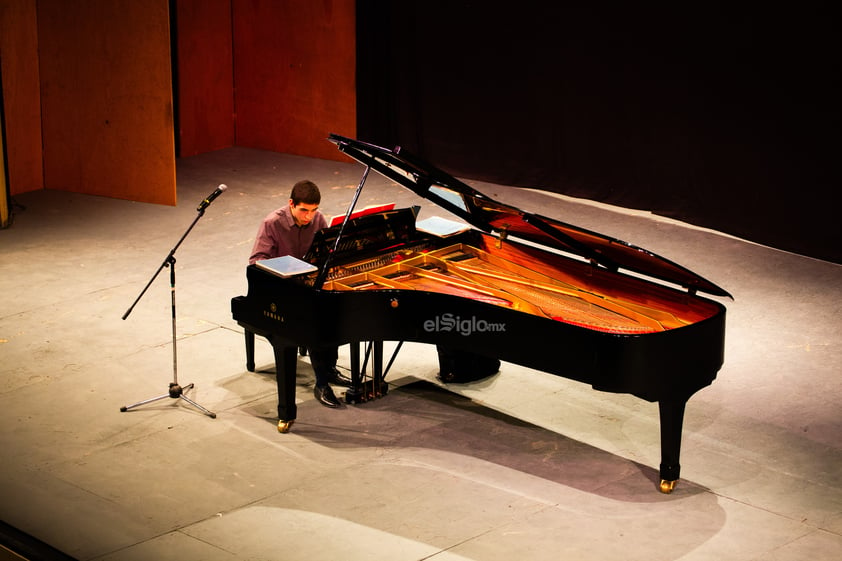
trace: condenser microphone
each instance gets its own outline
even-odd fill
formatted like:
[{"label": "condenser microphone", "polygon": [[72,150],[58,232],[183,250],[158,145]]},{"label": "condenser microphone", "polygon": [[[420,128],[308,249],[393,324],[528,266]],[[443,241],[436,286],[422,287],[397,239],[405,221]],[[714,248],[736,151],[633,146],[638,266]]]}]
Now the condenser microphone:
[{"label": "condenser microphone", "polygon": [[217,189],[213,192],[198,205],[197,211],[201,212],[209,206],[213,200],[223,193],[227,189],[227,185],[223,184],[220,184]]}]

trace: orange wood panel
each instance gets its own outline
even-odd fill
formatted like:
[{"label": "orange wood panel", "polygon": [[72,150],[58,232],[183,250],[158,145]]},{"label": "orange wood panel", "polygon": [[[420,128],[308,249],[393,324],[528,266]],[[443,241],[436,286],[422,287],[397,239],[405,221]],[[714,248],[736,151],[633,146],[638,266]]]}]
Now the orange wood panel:
[{"label": "orange wood panel", "polygon": [[44,188],[42,150],[38,58],[38,42],[36,0],[0,0],[0,59],[2,63],[3,89],[3,99],[5,110],[6,145],[8,161],[9,191],[12,195]]},{"label": "orange wood panel", "polygon": [[9,199],[7,195],[6,166],[5,148],[3,139],[3,135],[0,135],[0,154],[3,154],[0,158],[0,228],[4,228],[8,227],[10,220],[10,208]]},{"label": "orange wood panel", "polygon": [[175,205],[176,200],[172,92],[169,32],[169,9],[167,0],[88,0],[84,2],[67,2],[63,0],[38,0],[38,31],[41,62],[41,84],[45,186],[49,188],[154,203]]},{"label": "orange wood panel", "polygon": [[351,0],[233,0],[236,129],[236,145],[342,161],[347,160],[326,138],[332,132],[353,137],[356,133],[355,36],[355,3]]},{"label": "orange wood panel", "polygon": [[179,137],[178,156],[184,157],[228,147],[234,145],[234,101],[231,14],[231,0],[178,0],[177,5],[177,59],[178,133]]}]

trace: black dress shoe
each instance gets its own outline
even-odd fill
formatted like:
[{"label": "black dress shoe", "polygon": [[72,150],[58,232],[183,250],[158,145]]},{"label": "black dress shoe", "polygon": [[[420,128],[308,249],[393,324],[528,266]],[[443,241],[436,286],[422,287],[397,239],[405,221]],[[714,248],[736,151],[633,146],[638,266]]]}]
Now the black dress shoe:
[{"label": "black dress shoe", "polygon": [[330,377],[330,383],[341,386],[346,387],[350,387],[352,383],[351,379],[345,375],[340,371],[334,367],[332,370]]},{"label": "black dress shoe", "polygon": [[333,392],[330,386],[328,385],[320,388],[317,385],[314,389],[314,395],[317,401],[323,405],[330,408],[337,408],[341,407],[341,404]]}]

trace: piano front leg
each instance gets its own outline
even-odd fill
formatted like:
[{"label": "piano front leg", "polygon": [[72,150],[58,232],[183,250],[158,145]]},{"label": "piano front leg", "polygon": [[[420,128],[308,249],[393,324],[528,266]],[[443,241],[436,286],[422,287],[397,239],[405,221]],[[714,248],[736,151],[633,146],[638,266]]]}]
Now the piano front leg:
[{"label": "piano front leg", "polygon": [[296,387],[296,371],[298,347],[274,336],[270,336],[270,342],[273,347],[276,366],[276,375],[278,395],[278,432],[288,433],[297,415],[297,408],[295,399]]},{"label": "piano front leg", "polygon": [[659,401],[661,444],[660,480],[659,489],[662,493],[671,493],[675,486],[680,475],[680,464],[679,460],[681,445],[683,421],[686,399],[668,399]]},{"label": "piano front leg", "polygon": [[246,355],[246,367],[249,372],[254,372],[255,370],[254,354],[255,346],[255,333],[247,328],[244,331]]}]

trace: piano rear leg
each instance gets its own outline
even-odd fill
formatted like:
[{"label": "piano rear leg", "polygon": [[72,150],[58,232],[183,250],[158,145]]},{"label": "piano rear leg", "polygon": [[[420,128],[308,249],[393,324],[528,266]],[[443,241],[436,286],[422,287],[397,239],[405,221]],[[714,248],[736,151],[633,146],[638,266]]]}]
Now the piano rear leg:
[{"label": "piano rear leg", "polygon": [[276,376],[278,395],[278,431],[285,434],[289,431],[297,416],[297,407],[295,399],[296,389],[296,369],[298,348],[273,339],[270,339],[274,352],[276,367]]},{"label": "piano rear leg", "polygon": [[680,464],[679,460],[680,454],[683,422],[686,400],[661,400],[659,404],[661,440],[661,458],[659,491],[667,494],[672,492],[680,476]]}]

